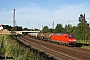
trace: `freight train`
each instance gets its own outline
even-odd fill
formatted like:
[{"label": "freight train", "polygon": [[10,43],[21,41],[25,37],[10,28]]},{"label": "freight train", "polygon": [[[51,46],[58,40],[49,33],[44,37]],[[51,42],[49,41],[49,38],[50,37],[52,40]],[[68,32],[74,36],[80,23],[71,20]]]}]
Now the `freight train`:
[{"label": "freight train", "polygon": [[57,42],[60,44],[72,46],[75,46],[76,44],[76,39],[74,34],[67,34],[55,33],[28,33],[29,36],[40,40],[44,40],[48,41]]}]

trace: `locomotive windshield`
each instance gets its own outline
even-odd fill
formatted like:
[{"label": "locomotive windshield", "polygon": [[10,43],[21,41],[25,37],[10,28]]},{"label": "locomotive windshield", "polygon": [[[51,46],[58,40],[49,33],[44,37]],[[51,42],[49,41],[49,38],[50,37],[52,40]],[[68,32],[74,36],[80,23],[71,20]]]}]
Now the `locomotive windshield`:
[{"label": "locomotive windshield", "polygon": [[75,38],[75,36],[73,35],[69,35],[69,38]]}]

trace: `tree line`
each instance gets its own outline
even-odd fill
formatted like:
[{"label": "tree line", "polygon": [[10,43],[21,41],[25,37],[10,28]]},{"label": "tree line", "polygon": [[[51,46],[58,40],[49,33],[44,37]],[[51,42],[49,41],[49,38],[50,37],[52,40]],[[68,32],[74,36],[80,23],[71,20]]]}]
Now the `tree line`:
[{"label": "tree line", "polygon": [[[78,21],[80,22],[75,26],[69,25],[71,24],[65,25],[65,26],[64,28],[62,24],[57,24],[55,28],[56,29],[49,28],[48,26],[44,26],[42,30],[40,31],[44,33],[50,32],[55,33],[60,33],[65,34],[66,33],[71,34],[75,34],[77,39],[79,40],[83,40],[85,36],[85,40],[89,40],[90,38],[90,30],[89,23],[86,22],[88,21],[84,21],[84,15],[82,14],[80,14]],[[4,30],[5,29],[8,29],[10,31],[28,31],[32,30],[30,31],[35,30],[40,30],[35,28],[35,29],[24,28],[21,26],[14,26],[14,27],[7,25],[3,25]],[[84,30],[85,30],[85,31],[84,32]]]},{"label": "tree line", "polygon": [[84,36],[85,38],[85,40],[89,40],[90,38],[90,30],[89,23],[86,22],[88,21],[84,21],[84,15],[80,14],[80,16],[78,20],[80,22],[75,26],[73,26],[69,24],[70,25],[65,25],[65,26],[64,28],[62,24],[57,24],[55,28],[56,29],[49,29],[48,26],[44,26],[41,32],[47,33],[46,32],[59,33],[65,34],[66,33],[71,34],[75,34],[77,39],[80,40],[84,40]]},{"label": "tree line", "polygon": [[3,27],[3,29],[8,29],[10,31],[31,31],[36,30],[34,31],[38,30],[40,30],[35,28],[35,29],[24,28],[21,26],[14,26],[14,27],[7,25],[2,25]]}]

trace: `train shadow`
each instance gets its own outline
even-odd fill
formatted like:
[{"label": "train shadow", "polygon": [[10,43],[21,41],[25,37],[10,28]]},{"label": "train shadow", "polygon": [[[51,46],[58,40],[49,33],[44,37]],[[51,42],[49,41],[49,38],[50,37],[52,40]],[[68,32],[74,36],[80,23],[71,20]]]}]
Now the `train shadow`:
[{"label": "train shadow", "polygon": [[80,43],[76,43],[75,47],[80,47],[85,46],[89,46],[90,44]]}]

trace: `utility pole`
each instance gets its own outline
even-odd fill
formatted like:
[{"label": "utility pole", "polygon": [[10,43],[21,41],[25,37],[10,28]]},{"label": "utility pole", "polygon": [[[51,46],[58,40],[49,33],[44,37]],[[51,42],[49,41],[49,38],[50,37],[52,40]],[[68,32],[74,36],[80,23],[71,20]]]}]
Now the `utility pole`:
[{"label": "utility pole", "polygon": [[38,24],[38,30],[40,30],[39,23]]},{"label": "utility pole", "polygon": [[58,25],[58,21],[57,19],[57,23]]},{"label": "utility pole", "polygon": [[43,30],[43,26],[42,24],[42,28]]},{"label": "utility pole", "polygon": [[85,40],[87,45],[86,34],[86,22],[87,22],[85,18],[85,13],[84,16],[84,42]]},{"label": "utility pole", "polygon": [[54,28],[54,23],[53,21],[52,28],[53,30]]},{"label": "utility pole", "polygon": [[68,22],[68,27],[70,24],[70,19]]},{"label": "utility pole", "polygon": [[52,24],[52,31],[51,31],[53,34],[54,30],[54,21]]},{"label": "utility pole", "polygon": [[85,13],[84,15],[84,32],[83,30],[84,34],[83,32],[84,38],[84,42],[86,39],[86,24]]}]

